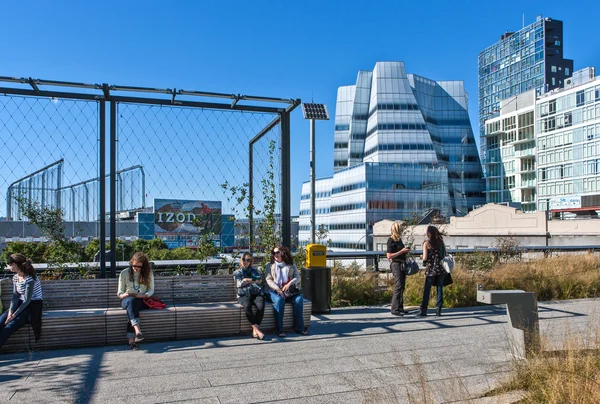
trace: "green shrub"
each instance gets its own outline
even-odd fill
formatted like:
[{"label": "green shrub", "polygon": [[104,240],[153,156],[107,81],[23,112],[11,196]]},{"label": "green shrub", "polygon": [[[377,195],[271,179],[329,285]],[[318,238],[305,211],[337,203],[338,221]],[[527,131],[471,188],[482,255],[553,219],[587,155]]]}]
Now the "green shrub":
[{"label": "green shrub", "polygon": [[28,258],[34,263],[38,263],[45,262],[44,257],[46,253],[47,248],[46,244],[39,242],[22,242],[9,242],[3,250],[1,256],[2,262],[6,263],[9,255],[16,253],[20,253],[24,255]]}]

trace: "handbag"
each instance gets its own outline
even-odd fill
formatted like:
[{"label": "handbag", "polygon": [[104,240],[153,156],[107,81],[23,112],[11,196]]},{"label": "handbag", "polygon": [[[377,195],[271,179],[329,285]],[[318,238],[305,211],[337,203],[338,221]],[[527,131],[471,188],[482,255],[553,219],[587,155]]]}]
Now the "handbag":
[{"label": "handbag", "polygon": [[440,249],[440,254],[442,258],[441,260],[441,264],[445,272],[449,274],[453,271],[455,262],[454,257],[450,254],[448,254],[444,244],[443,243]]},{"label": "handbag", "polygon": [[444,278],[443,285],[443,286],[447,286],[452,284],[453,282],[453,280],[450,273],[446,273]]},{"label": "handbag", "polygon": [[250,284],[244,287],[238,288],[238,296],[241,297],[245,296],[254,297],[261,295],[262,291],[262,289],[259,285],[255,284]]},{"label": "handbag", "polygon": [[441,262],[442,266],[447,274],[449,274],[453,271],[455,262],[453,256],[449,254],[443,258]]},{"label": "handbag", "polygon": [[143,299],[143,301],[146,306],[151,309],[155,309],[160,310],[165,308],[166,304],[159,299],[155,297],[148,297]]},{"label": "handbag", "polygon": [[412,256],[413,255],[408,255],[408,256],[405,263],[404,264],[404,272],[405,270],[407,276],[413,275],[418,273],[420,271],[420,267],[416,261]]},{"label": "handbag", "polygon": [[302,291],[302,290],[295,285],[297,284],[292,284],[284,293],[286,298],[294,297],[295,296],[303,292]]}]

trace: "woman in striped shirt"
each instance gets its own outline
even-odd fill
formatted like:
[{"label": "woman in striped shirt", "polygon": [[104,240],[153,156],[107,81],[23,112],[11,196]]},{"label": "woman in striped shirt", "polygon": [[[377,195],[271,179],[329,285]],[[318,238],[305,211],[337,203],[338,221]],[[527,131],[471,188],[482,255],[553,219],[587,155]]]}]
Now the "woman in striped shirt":
[{"label": "woman in striped shirt", "polygon": [[16,273],[13,277],[13,294],[9,310],[4,313],[0,316],[0,348],[12,334],[28,323],[32,324],[37,342],[41,334],[41,316],[43,304],[42,289],[40,281],[30,260],[21,254],[16,253],[9,256],[8,262],[11,272]]}]

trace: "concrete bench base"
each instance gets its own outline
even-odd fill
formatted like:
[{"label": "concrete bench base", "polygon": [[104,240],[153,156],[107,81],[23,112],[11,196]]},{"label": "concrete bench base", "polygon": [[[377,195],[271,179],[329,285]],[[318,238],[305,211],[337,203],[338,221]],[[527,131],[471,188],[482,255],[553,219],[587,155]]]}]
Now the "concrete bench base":
[{"label": "concrete bench base", "polygon": [[532,292],[527,292],[520,290],[477,290],[477,302],[494,305],[501,304],[506,304],[508,333],[511,339],[511,343],[514,356],[518,358],[525,358],[530,357],[539,352],[540,348],[538,309],[536,294]]}]

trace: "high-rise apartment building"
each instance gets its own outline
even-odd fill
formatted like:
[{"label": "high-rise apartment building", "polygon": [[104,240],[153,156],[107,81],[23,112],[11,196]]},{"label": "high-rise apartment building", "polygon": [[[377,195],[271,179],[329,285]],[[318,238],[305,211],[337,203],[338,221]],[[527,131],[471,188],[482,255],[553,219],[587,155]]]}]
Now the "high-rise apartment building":
[{"label": "high-rise apartment building", "polygon": [[486,188],[487,202],[515,204],[524,211],[535,211],[536,207],[535,195],[535,139],[534,120],[536,93],[534,89],[500,102],[500,115],[485,122],[486,133]]},{"label": "high-rise apartment building", "polygon": [[574,61],[563,58],[563,22],[539,16],[533,24],[527,26],[516,32],[507,32],[501,36],[500,41],[485,49],[478,55],[478,72],[479,128],[481,157],[485,164],[486,140],[484,133],[484,123],[499,112],[500,101],[533,89],[538,95],[559,87],[563,87],[565,79],[572,75]]},{"label": "high-rise apartment building", "polygon": [[[370,248],[373,223],[384,219],[404,219],[432,208],[439,209],[444,215],[464,215],[475,206],[485,203],[483,175],[467,109],[467,95],[462,81],[437,81],[406,73],[403,62],[378,62],[373,71],[360,71],[355,85],[339,87],[337,95],[334,143],[334,176],[316,181],[316,216],[317,226],[324,224],[328,229],[333,248],[358,249]],[[304,245],[310,238],[310,183],[303,184],[300,206],[299,241]]]},{"label": "high-rise apartment building", "polygon": [[594,69],[588,68],[574,74],[573,80],[569,80],[564,89],[545,94],[538,98],[536,106],[537,152],[537,210],[549,210],[566,212],[596,211],[600,210],[600,79],[595,78]]},{"label": "high-rise apartment building", "polygon": [[596,78],[593,67],[574,72],[572,77],[565,80],[564,87],[536,96],[535,90],[501,101],[501,115],[486,121],[486,148],[487,164],[486,189],[488,202],[520,203],[524,211],[549,210],[556,212],[591,212],[600,210],[600,79]]}]

